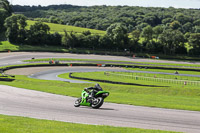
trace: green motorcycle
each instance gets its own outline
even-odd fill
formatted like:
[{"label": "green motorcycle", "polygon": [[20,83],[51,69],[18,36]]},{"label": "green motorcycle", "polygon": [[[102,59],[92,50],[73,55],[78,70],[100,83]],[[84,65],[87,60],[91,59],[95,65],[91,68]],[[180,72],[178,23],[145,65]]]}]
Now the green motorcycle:
[{"label": "green motorcycle", "polygon": [[98,91],[92,99],[89,95],[89,93],[88,93],[84,90],[83,90],[80,98],[77,99],[74,104],[75,107],[84,106],[90,106],[95,109],[96,109],[100,108],[103,104],[105,98],[109,96],[109,92],[105,91]]}]

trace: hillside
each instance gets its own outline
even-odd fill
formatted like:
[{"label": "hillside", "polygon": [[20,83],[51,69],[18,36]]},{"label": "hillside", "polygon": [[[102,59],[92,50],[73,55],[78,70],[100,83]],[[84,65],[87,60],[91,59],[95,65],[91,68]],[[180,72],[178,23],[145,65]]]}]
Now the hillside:
[{"label": "hillside", "polygon": [[[73,26],[58,24],[50,23],[46,23],[50,28],[50,32],[53,33],[57,32],[61,34],[64,34],[64,30],[67,30],[65,31],[70,32],[81,33],[85,31],[89,31],[93,34],[97,34],[101,35],[102,33],[102,35],[106,33],[107,32],[99,30],[84,28]],[[33,21],[29,20],[26,22],[28,23],[28,27],[30,27],[30,25],[32,25],[37,21]]]},{"label": "hillside", "polygon": [[83,6],[61,5],[52,5],[47,7],[37,6],[32,7],[30,6],[13,6],[14,12],[19,12],[23,14],[29,18],[36,20],[41,20],[45,22],[60,23],[60,24],[69,25],[87,28],[94,29],[103,30],[105,31],[111,24],[116,23],[121,23],[125,24],[129,33],[135,29],[139,29],[141,30],[148,25],[155,27],[159,25],[165,26],[170,25],[184,33],[189,32],[200,32],[200,10],[196,9],[177,9],[172,7],[168,8],[164,8],[142,7],[120,6],[95,6],[87,7]]}]

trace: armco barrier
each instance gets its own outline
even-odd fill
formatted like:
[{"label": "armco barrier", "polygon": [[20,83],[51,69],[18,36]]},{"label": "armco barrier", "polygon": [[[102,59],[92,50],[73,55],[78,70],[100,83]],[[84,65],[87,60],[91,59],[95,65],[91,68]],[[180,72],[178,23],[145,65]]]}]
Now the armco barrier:
[{"label": "armco barrier", "polygon": [[[12,69],[20,68],[33,67],[40,67],[55,66],[70,66],[70,64],[35,64],[31,65],[29,64],[27,65],[23,65],[15,66],[11,66],[4,68],[0,69],[3,71],[9,70]],[[88,64],[74,63],[70,63],[74,66],[97,66],[97,64]]]},{"label": "armco barrier", "polygon": [[176,84],[189,85],[196,86],[200,86],[200,82],[198,81],[180,80],[168,79],[160,78],[152,77],[136,76],[124,74],[122,74],[111,72],[106,72],[106,74],[108,74],[110,76],[116,76],[128,78],[130,79],[130,78],[134,80],[140,80],[151,81],[160,82],[167,83]]},{"label": "armco barrier", "polygon": [[111,64],[106,64],[106,67],[119,67],[134,68],[138,68],[151,69],[155,69],[168,70],[172,70],[179,71],[177,70],[188,71],[195,71],[200,72],[200,69],[195,69],[187,68],[183,68],[169,67],[162,67],[150,66],[136,65],[125,65]]},{"label": "armco barrier", "polygon": [[11,82],[15,80],[16,79],[6,78],[0,78],[0,81],[6,81]]}]

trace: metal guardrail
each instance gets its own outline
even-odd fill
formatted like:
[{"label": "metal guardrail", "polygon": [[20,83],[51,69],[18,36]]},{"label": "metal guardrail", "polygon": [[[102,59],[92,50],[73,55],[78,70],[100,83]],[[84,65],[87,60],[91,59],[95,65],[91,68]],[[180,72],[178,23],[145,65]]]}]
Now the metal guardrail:
[{"label": "metal guardrail", "polygon": [[178,84],[183,85],[189,85],[196,86],[200,86],[200,81],[193,81],[185,80],[169,79],[160,78],[152,77],[137,76],[125,74],[121,74],[114,72],[105,72],[105,76],[106,75],[112,76],[110,75],[116,76],[128,78],[130,78],[134,80],[139,80],[152,81],[166,83]]},{"label": "metal guardrail", "polygon": [[16,77],[14,75],[10,75],[3,72],[5,71],[2,69],[0,69],[0,72],[1,76],[0,77]]}]

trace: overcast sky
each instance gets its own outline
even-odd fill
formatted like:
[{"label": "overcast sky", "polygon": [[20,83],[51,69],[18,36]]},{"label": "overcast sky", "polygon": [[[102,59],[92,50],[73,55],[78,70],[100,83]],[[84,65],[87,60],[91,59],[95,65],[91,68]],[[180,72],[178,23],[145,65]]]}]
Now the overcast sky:
[{"label": "overcast sky", "polygon": [[171,6],[177,8],[200,8],[200,0],[8,0],[14,5],[40,5],[45,6],[55,4],[57,5],[62,4],[82,5],[86,6],[99,5],[122,5],[137,6],[154,7],[167,7]]}]

